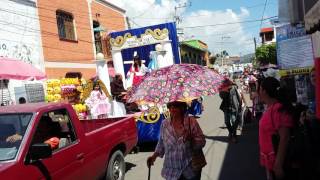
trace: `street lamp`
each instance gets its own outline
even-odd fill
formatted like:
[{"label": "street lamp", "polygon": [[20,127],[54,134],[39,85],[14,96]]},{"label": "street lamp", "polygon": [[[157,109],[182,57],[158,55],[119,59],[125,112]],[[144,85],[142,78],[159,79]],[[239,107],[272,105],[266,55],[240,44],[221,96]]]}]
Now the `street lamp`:
[{"label": "street lamp", "polygon": [[103,82],[107,89],[109,93],[111,92],[110,89],[110,81],[108,69],[107,64],[106,66],[104,55],[102,53],[98,53],[96,56],[96,61],[95,59],[96,65],[96,67],[97,75],[102,82]]}]

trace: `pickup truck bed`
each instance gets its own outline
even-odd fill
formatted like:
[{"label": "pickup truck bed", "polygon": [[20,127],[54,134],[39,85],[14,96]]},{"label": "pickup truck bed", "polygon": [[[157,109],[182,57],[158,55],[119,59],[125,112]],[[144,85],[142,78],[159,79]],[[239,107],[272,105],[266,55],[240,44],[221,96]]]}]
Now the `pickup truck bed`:
[{"label": "pickup truck bed", "polygon": [[118,118],[113,118],[99,119],[85,120],[81,120],[80,122],[84,129],[85,133],[91,133],[89,132],[94,131],[100,128],[107,127],[112,124],[119,121],[124,120],[123,116]]}]

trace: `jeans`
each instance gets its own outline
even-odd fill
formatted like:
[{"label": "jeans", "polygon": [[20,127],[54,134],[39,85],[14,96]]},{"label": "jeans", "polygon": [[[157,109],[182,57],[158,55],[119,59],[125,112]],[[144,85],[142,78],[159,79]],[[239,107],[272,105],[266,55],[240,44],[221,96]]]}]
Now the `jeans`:
[{"label": "jeans", "polygon": [[229,132],[229,136],[234,137],[236,136],[237,129],[239,122],[239,120],[237,118],[237,112],[224,112],[225,123]]}]

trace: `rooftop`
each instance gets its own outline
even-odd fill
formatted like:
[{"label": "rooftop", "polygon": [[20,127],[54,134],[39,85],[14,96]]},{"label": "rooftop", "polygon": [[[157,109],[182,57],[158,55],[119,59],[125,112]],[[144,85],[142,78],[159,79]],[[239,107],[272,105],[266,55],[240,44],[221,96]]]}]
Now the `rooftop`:
[{"label": "rooftop", "polygon": [[186,40],[188,41],[183,41],[179,44],[184,45],[185,45],[192,48],[197,49],[201,51],[206,51],[204,52],[208,51],[208,49],[207,44],[199,40]]},{"label": "rooftop", "polygon": [[106,5],[107,6],[108,6],[123,13],[127,13],[125,12],[127,11],[115,5],[107,0],[94,0],[96,1]]},{"label": "rooftop", "polygon": [[274,32],[272,31],[274,31],[273,27],[267,27],[269,28],[264,28],[260,29],[260,33]]}]

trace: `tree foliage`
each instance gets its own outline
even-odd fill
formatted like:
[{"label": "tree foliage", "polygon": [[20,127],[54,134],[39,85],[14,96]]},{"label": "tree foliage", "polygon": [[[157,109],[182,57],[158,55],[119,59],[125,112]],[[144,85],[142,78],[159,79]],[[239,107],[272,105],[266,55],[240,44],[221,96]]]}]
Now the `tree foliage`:
[{"label": "tree foliage", "polygon": [[221,54],[223,57],[228,56],[229,56],[229,53],[225,50],[223,50],[223,51],[217,54],[216,53],[216,57],[221,57]]},{"label": "tree foliage", "polygon": [[277,59],[276,44],[272,44],[268,45],[262,45],[262,46],[257,48],[255,53],[256,55],[257,61],[261,64],[267,64],[269,63],[273,64],[277,64]]}]

